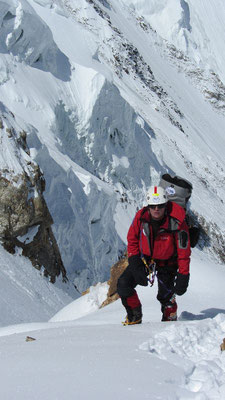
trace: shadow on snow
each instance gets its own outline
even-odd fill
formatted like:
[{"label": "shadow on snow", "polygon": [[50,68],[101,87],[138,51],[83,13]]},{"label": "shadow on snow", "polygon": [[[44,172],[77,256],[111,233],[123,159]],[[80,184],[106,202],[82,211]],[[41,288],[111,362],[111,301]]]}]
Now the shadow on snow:
[{"label": "shadow on snow", "polygon": [[201,313],[196,315],[192,313],[186,311],[182,312],[179,318],[179,320],[183,321],[185,320],[190,321],[197,320],[201,320],[209,318],[213,318],[217,316],[219,314],[225,314],[225,309],[211,308],[210,309],[202,310]]}]

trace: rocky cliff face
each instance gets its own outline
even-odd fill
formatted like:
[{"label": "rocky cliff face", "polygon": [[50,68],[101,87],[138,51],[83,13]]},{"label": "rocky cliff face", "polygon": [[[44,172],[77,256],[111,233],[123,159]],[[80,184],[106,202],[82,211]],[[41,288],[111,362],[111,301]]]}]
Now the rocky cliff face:
[{"label": "rocky cliff face", "polygon": [[3,245],[9,252],[14,253],[17,251],[31,260],[34,267],[39,269],[44,268],[44,275],[49,277],[53,283],[56,277],[61,273],[64,279],[66,279],[66,273],[54,235],[51,227],[53,221],[43,196],[45,188],[45,181],[42,173],[39,167],[32,159],[26,141],[26,137],[27,133],[18,125],[13,114],[0,103],[0,142],[3,151],[0,160],[0,238]]}]

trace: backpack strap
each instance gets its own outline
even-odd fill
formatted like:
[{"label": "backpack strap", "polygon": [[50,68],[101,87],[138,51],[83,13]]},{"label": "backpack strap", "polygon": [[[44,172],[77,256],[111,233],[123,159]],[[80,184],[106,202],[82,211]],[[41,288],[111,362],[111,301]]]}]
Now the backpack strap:
[{"label": "backpack strap", "polygon": [[179,231],[178,226],[179,228],[179,223],[180,223],[176,218],[169,216],[169,224],[168,231],[175,232]]},{"label": "backpack strap", "polygon": [[150,239],[150,233],[149,224],[147,222],[143,222],[142,224],[143,228],[143,230],[147,238],[148,243],[150,251],[150,254],[153,254],[153,250]]}]

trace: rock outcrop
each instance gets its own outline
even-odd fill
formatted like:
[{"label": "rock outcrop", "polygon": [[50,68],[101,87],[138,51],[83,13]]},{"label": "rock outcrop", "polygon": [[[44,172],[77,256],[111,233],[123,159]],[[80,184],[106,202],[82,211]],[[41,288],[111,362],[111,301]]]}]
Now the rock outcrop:
[{"label": "rock outcrop", "polygon": [[66,279],[66,273],[54,235],[51,227],[53,221],[44,198],[43,193],[45,189],[45,182],[43,174],[38,166],[32,159],[26,143],[26,132],[20,128],[16,122],[14,115],[0,103],[0,142],[1,146],[0,159],[0,240],[5,249],[12,253],[19,252],[30,259],[35,268],[44,270],[44,275],[49,277],[51,282],[55,282],[56,276],[62,275],[63,279]]},{"label": "rock outcrop", "polygon": [[102,303],[101,308],[115,301],[120,297],[117,293],[117,283],[118,279],[125,269],[127,268],[128,264],[128,259],[126,255],[125,257],[121,259],[111,267],[110,279],[109,279],[108,283],[109,287],[106,300]]}]

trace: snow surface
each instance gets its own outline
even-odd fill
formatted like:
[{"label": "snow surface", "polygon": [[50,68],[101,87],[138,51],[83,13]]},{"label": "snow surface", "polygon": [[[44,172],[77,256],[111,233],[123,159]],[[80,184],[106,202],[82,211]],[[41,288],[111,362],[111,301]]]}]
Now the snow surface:
[{"label": "snow surface", "polygon": [[175,45],[179,49],[183,51],[190,57],[196,61],[199,66],[205,69],[211,69],[218,73],[224,82],[225,77],[224,70],[225,55],[224,48],[224,25],[222,22],[225,17],[225,9],[223,0],[200,1],[190,0],[165,0],[161,1],[155,0],[120,0],[120,1],[136,10],[139,15],[143,15],[150,24],[162,37]]},{"label": "snow surface", "polygon": [[[22,400],[32,399],[41,400],[77,399],[81,400],[107,398],[111,400],[115,399],[188,400],[223,400],[225,395],[225,352],[221,352],[220,345],[225,335],[224,284],[225,276],[225,266],[210,263],[199,251],[194,251],[191,266],[191,279],[189,288],[186,294],[178,299],[179,321],[170,323],[160,322],[161,314],[159,304],[156,299],[156,285],[152,288],[137,287],[142,302],[144,316],[142,325],[124,327],[121,323],[125,316],[120,300],[99,310],[99,300],[103,298],[106,292],[105,284],[92,287],[90,293],[74,301],[52,317],[49,322],[29,323],[8,326],[0,328],[0,371],[1,377],[0,394],[2,399],[7,400],[17,399]],[[34,337],[34,341],[26,342],[26,336]],[[29,302],[24,306],[29,310]]]},{"label": "snow surface", "polygon": [[11,255],[0,246],[0,263],[1,267],[0,272],[0,307],[1,311],[0,316],[0,326],[17,323],[46,321],[62,308],[69,303],[75,298],[79,296],[78,292],[70,284],[62,283],[59,279],[55,285],[51,284],[48,279],[43,277],[43,272],[33,268],[30,261],[19,254]]}]

